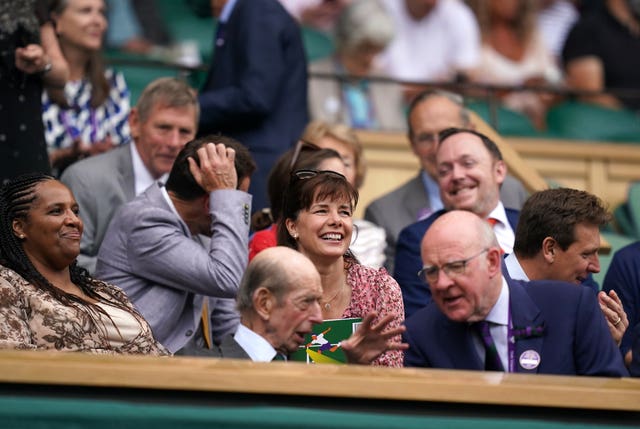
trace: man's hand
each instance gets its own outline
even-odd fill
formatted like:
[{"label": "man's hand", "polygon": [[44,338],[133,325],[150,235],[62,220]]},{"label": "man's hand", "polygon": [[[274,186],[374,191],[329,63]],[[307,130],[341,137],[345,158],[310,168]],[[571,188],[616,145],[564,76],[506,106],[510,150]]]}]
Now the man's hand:
[{"label": "man's hand", "polygon": [[232,148],[228,148],[223,144],[218,144],[208,143],[197,150],[200,163],[199,167],[194,158],[188,158],[189,166],[191,172],[196,182],[208,193],[215,190],[226,189],[236,189],[238,180],[234,162],[235,160],[235,152]]},{"label": "man's hand", "polygon": [[394,328],[385,330],[396,317],[396,315],[388,314],[379,320],[377,324],[373,324],[374,319],[378,316],[376,312],[371,312],[365,316],[359,328],[348,339],[341,342],[341,346],[347,358],[347,363],[369,364],[383,353],[392,350],[407,350],[409,344],[393,341],[393,338],[403,333],[406,329],[404,325]]},{"label": "man's hand", "polygon": [[617,345],[620,346],[622,338],[629,324],[627,316],[620,299],[615,291],[611,290],[608,295],[603,291],[598,292],[598,299],[601,310],[604,316],[612,336]]}]

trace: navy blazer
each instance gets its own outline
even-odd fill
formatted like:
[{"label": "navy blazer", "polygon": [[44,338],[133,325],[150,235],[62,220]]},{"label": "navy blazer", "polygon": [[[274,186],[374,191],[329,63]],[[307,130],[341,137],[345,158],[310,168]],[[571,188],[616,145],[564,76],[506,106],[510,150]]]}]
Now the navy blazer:
[{"label": "navy blazer", "polygon": [[[589,289],[562,282],[550,281],[521,282],[507,279],[510,295],[510,307],[513,326],[518,328],[544,326],[543,335],[515,339],[515,372],[567,375],[628,376],[620,353],[611,336],[594,294]],[[469,324],[451,321],[440,311],[434,301],[421,309],[405,322],[407,329],[402,339],[410,345],[405,354],[405,366],[473,370],[483,370],[484,366],[473,344],[472,331]],[[528,370],[519,365],[519,358],[524,352],[534,350],[540,357],[540,363],[536,368]]]},{"label": "navy blazer", "polygon": [[630,244],[618,250],[613,257],[610,264],[603,282],[603,286],[602,290],[607,293],[611,290],[615,290],[620,298],[629,321],[629,326],[623,337],[620,349],[624,356],[632,346],[633,328],[640,323],[640,241]]},{"label": "navy blazer", "polygon": [[207,78],[199,94],[201,111],[199,129],[199,135],[219,133],[235,138],[248,147],[258,164],[258,168],[253,177],[250,194],[254,195],[254,209],[258,210],[266,206],[266,182],[271,167],[277,157],[291,147],[299,138],[309,119],[307,101],[307,60],[300,27],[277,0],[238,0],[226,23],[220,25],[213,44],[214,56]]},{"label": "navy blazer", "polygon": [[[422,281],[418,278],[417,274],[423,265],[421,257],[421,242],[427,230],[436,219],[446,212],[446,210],[441,210],[434,213],[426,219],[416,222],[404,228],[398,237],[396,248],[396,253],[394,277],[400,286],[402,291],[405,310],[405,314],[407,318],[421,308],[428,304],[431,300],[431,293],[428,284]],[[519,217],[519,211],[505,207],[507,218],[515,233]]]}]

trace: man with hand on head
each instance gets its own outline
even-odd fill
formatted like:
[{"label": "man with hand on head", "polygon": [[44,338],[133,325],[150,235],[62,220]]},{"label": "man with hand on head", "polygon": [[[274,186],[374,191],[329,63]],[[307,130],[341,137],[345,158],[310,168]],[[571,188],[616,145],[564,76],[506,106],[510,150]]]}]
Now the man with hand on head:
[{"label": "man with hand on head", "polygon": [[519,282],[502,276],[502,252],[491,226],[472,212],[455,210],[444,214],[436,220],[426,233],[421,245],[424,265],[420,273],[429,283],[433,301],[406,320],[406,331],[402,338],[411,346],[405,353],[405,366],[571,375],[586,375],[620,377],[628,375],[620,353],[612,339],[595,297],[590,290],[559,281],[547,281]]},{"label": "man with hand on head", "polygon": [[[223,339],[219,349],[220,355],[226,358],[248,359],[261,362],[285,360],[305,343],[305,335],[311,333],[313,325],[322,322],[320,303],[322,296],[321,278],[313,263],[301,253],[288,247],[276,246],[264,250],[255,256],[249,264],[241,282],[237,299],[237,306],[241,316],[240,324],[234,334]],[[363,320],[362,324],[352,336],[340,343],[349,363],[369,364],[387,350],[406,349],[406,345],[392,342],[392,338],[405,330],[403,326],[385,330],[394,317],[390,316],[382,318],[376,325],[372,324],[376,314],[369,314]]]},{"label": "man with hand on head", "polygon": [[165,77],[156,80],[147,85],[129,116],[129,124],[133,140],[131,144],[121,145],[108,152],[79,161],[66,168],[60,180],[71,189],[79,205],[80,216],[84,223],[84,231],[81,242],[81,251],[77,263],[91,272],[95,271],[97,256],[109,223],[120,206],[130,201],[158,180],[165,182],[179,151],[196,136],[199,114],[199,104],[194,92],[184,81],[174,78]]},{"label": "man with hand on head", "polygon": [[429,226],[440,216],[450,210],[467,210],[492,223],[503,253],[511,253],[515,235],[514,231],[518,221],[518,211],[504,206],[500,199],[500,188],[505,179],[507,169],[499,149],[493,141],[484,135],[472,130],[451,128],[443,131],[438,136],[438,148],[436,154],[436,167],[439,188],[444,208],[434,213],[425,219],[410,225],[403,229],[398,238],[394,277],[402,289],[406,318],[431,300],[429,287],[416,274],[422,266],[420,256],[420,243]]},{"label": "man with hand on head", "polygon": [[149,323],[156,338],[173,353],[190,354],[207,354],[223,336],[234,331],[239,320],[232,301],[217,298],[235,298],[240,280],[247,263],[251,196],[247,193],[249,178],[255,167],[247,149],[234,140],[223,136],[211,136],[191,141],[180,151],[164,188],[156,183],[122,208],[111,222],[98,256],[96,277],[116,284],[122,288]]}]

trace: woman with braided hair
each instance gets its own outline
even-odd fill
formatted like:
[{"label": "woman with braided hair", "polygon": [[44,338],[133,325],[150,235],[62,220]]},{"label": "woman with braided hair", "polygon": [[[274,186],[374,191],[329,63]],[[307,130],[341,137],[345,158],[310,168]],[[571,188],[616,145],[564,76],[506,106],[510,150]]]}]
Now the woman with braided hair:
[{"label": "woman with braided hair", "polygon": [[54,349],[62,351],[82,351],[95,353],[164,355],[168,352],[155,340],[148,324],[134,308],[121,289],[92,278],[87,271],[76,264],[76,258],[79,253],[83,224],[78,215],[78,205],[69,189],[51,176],[39,172],[20,176],[5,184],[0,190],[0,264],[0,334],[0,348],[31,349]]}]

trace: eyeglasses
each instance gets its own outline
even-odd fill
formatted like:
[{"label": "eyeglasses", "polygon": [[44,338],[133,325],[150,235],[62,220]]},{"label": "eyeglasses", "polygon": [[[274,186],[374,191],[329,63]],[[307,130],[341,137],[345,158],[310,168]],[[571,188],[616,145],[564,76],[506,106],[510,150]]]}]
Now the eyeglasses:
[{"label": "eyeglasses", "polygon": [[459,275],[464,274],[466,266],[470,261],[488,251],[490,249],[486,248],[478,253],[466,259],[451,262],[444,264],[440,267],[436,266],[424,266],[417,274],[422,281],[429,283],[433,283],[437,281],[441,269],[449,278],[453,278]]},{"label": "eyeglasses", "polygon": [[422,133],[415,136],[415,141],[416,145],[425,146],[433,146],[433,145],[438,143],[439,141],[438,133]]},{"label": "eyeglasses", "polygon": [[340,173],[330,170],[320,170],[306,169],[296,170],[296,171],[292,172],[292,176],[300,180],[304,180],[312,178],[320,174],[323,174],[339,178],[346,181],[346,177]]}]

